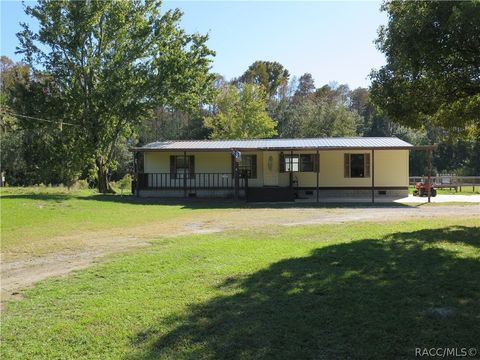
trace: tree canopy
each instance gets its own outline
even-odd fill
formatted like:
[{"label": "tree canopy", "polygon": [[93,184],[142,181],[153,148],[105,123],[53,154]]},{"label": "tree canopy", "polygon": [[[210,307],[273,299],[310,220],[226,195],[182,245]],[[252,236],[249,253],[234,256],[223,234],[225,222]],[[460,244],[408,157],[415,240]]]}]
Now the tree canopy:
[{"label": "tree canopy", "polygon": [[280,87],[288,82],[289,76],[289,72],[279,62],[263,61],[254,61],[238,80],[243,83],[249,83],[263,86],[269,97],[275,96]]},{"label": "tree canopy", "polygon": [[455,2],[451,1],[426,2],[420,1],[388,1],[383,6],[389,17],[388,25],[380,28],[376,46],[386,55],[387,64],[377,71],[372,71],[372,98],[388,115],[393,120],[411,126],[420,127],[430,120],[434,125],[449,129],[453,133],[465,130],[479,131],[480,121],[480,0]]},{"label": "tree canopy", "polygon": [[25,23],[18,37],[20,41],[19,51],[34,70],[47,72],[51,79],[45,97],[56,98],[51,103],[49,115],[53,118],[76,124],[73,144],[64,155],[80,151],[86,156],[94,159],[98,174],[99,191],[109,192],[108,175],[116,144],[121,137],[131,135],[134,127],[143,118],[148,117],[157,106],[172,106],[183,109],[196,109],[208,97],[213,76],[209,72],[211,57],[214,53],[206,45],[207,37],[199,34],[188,35],[179,25],[182,14],[178,9],[160,13],[161,2],[156,0],[111,2],[107,1],[55,1],[41,0],[34,6],[28,6],[25,12],[39,21],[39,30],[34,32]]},{"label": "tree canopy", "polygon": [[238,139],[261,138],[268,138],[276,135],[276,123],[269,115],[266,110],[267,98],[264,89],[260,86],[252,84],[245,84],[239,87],[232,85],[227,85],[219,89],[215,104],[216,109],[214,115],[206,117],[204,121],[204,126],[212,131],[210,137],[213,139]]}]

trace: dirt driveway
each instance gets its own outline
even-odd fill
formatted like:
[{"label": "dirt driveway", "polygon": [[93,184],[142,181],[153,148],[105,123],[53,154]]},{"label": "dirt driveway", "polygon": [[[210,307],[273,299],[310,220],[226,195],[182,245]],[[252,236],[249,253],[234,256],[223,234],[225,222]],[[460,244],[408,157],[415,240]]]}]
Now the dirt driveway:
[{"label": "dirt driveway", "polygon": [[331,224],[355,221],[369,221],[382,222],[403,220],[417,218],[448,217],[478,218],[480,227],[480,205],[461,206],[457,205],[427,206],[335,208],[308,208],[302,207],[274,208],[232,209],[221,213],[195,214],[184,219],[158,222],[136,227],[118,228],[88,233],[74,234],[67,237],[60,237],[54,240],[59,242],[82,238],[82,248],[58,253],[52,253],[44,256],[25,259],[11,260],[1,263],[1,294],[2,302],[17,297],[21,297],[20,290],[48,277],[64,275],[72,271],[84,268],[111,254],[149,245],[149,240],[167,236],[209,233],[248,228],[263,227],[271,225],[286,226],[313,224]]}]

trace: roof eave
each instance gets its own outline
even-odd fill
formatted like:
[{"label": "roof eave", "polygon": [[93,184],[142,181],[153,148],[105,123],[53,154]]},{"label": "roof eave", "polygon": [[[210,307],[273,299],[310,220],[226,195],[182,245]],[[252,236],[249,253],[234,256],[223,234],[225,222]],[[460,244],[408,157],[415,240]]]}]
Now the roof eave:
[{"label": "roof eave", "polygon": [[373,146],[355,147],[290,147],[286,148],[270,147],[246,148],[237,147],[227,148],[205,149],[207,148],[180,148],[176,149],[162,148],[156,148],[134,147],[129,148],[129,151],[134,152],[185,152],[183,151],[192,152],[228,152],[233,150],[248,151],[284,151],[307,150],[338,151],[339,150],[421,150],[436,149],[435,145],[416,146],[410,145],[404,146],[381,146],[377,147]]}]

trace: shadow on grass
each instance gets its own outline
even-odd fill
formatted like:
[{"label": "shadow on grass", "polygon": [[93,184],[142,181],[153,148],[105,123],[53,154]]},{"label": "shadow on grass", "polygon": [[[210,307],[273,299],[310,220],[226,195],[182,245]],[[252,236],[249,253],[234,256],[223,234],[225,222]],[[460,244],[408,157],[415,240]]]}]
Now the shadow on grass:
[{"label": "shadow on grass", "polygon": [[51,194],[24,193],[20,194],[12,194],[2,195],[0,199],[24,199],[55,202],[61,202],[74,199],[91,201],[138,205],[165,205],[180,206],[187,209],[210,209],[249,208],[270,208],[274,209],[289,208],[414,208],[420,204],[385,203],[353,202],[318,202],[294,202],[248,203],[243,200],[235,201],[232,199],[222,199],[192,198],[190,199],[176,198],[167,199],[163,198],[140,198],[130,195],[106,195],[98,194],[92,195],[62,194]]},{"label": "shadow on grass", "polygon": [[27,193],[23,193],[21,194],[15,194],[1,195],[0,199],[16,199],[20,200],[22,199],[35,200],[49,202],[62,202],[73,199],[79,198],[79,196],[74,194],[68,194],[64,193],[60,194],[49,194]]},{"label": "shadow on grass", "polygon": [[[414,358],[415,347],[464,347],[477,346],[480,332],[480,263],[478,256],[480,241],[480,228],[448,227],[442,229],[397,233],[381,240],[368,239],[315,249],[308,257],[286,259],[276,263],[265,269],[247,276],[227,279],[219,288],[225,293],[205,303],[192,305],[187,315],[161,320],[159,324],[140,332],[132,341],[132,353],[127,359],[185,358],[240,359],[379,359]],[[455,252],[442,249],[444,242],[468,246],[469,257],[461,257]],[[160,331],[163,326],[172,329],[167,332]]]}]

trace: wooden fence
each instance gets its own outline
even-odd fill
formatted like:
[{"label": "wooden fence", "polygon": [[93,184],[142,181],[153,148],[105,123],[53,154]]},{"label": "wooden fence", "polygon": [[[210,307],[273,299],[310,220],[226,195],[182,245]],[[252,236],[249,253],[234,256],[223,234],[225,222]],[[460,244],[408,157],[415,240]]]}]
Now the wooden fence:
[{"label": "wooden fence", "polygon": [[[437,175],[431,177],[432,183],[438,188],[447,188],[454,189],[457,191],[462,191],[462,186],[472,186],[474,192],[476,187],[480,188],[480,176],[468,176],[446,175]],[[415,176],[409,178],[409,184],[414,186],[417,182],[421,182],[428,183],[428,176]]]}]

